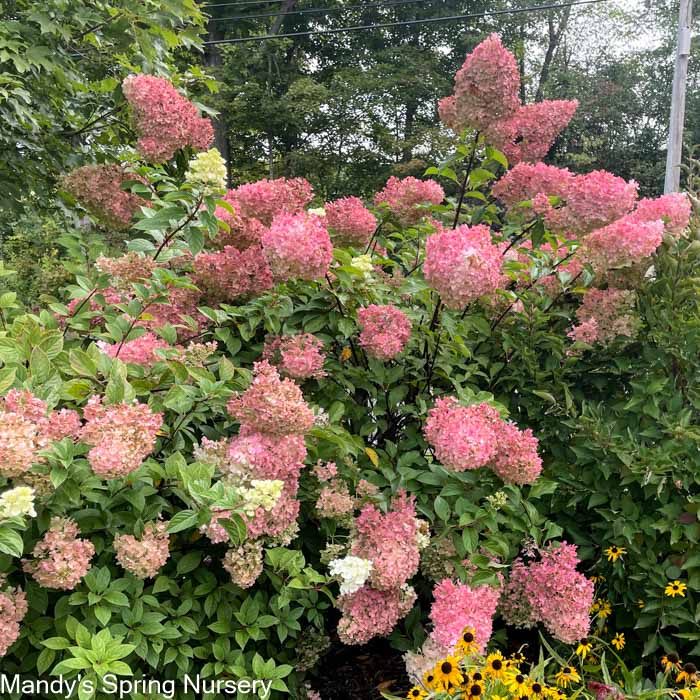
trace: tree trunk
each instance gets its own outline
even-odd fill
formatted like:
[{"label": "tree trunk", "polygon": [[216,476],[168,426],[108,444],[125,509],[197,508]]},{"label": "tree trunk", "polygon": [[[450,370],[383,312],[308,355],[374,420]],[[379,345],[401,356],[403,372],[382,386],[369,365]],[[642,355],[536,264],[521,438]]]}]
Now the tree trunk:
[{"label": "tree trunk", "polygon": [[562,17],[558,27],[556,27],[554,19],[554,12],[550,11],[548,15],[548,44],[541,70],[538,86],[535,97],[536,102],[542,101],[544,94],[544,89],[550,73],[553,60],[562,37],[567,27],[570,15],[571,7],[569,6],[564,9]]},{"label": "tree trunk", "polygon": [[[231,176],[229,144],[229,140],[225,124],[220,114],[212,119],[214,131],[214,147],[217,148],[226,162],[227,172],[227,186],[231,188]],[[205,56],[206,66],[214,69],[215,74],[222,64],[222,59],[220,50],[218,45],[214,44],[207,45]],[[218,23],[210,20],[208,24],[208,40],[218,40],[224,38],[224,32],[216,27]]]}]

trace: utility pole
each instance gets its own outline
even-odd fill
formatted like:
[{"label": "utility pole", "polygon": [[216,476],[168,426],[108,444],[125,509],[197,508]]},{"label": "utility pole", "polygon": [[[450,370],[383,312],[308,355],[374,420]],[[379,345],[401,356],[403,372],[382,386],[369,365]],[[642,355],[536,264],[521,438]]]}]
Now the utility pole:
[{"label": "utility pole", "polygon": [[664,193],[678,192],[680,185],[680,169],[682,158],[686,86],[691,43],[692,0],[680,0],[678,33],[677,34],[677,49],[672,90],[672,96]]}]

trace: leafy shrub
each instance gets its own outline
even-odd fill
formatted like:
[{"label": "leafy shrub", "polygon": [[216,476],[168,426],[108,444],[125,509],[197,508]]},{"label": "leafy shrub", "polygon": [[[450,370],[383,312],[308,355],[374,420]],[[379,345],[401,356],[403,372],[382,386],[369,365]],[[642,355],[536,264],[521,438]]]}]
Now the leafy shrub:
[{"label": "leafy shrub", "polygon": [[697,509],[694,366],[696,314],[692,282],[698,247],[684,238],[691,206],[683,195],[638,202],[635,185],[603,172],[581,175],[524,160],[511,169],[493,139],[519,159],[544,152],[570,117],[571,103],[544,105],[553,120],[541,130],[517,99],[519,76],[477,91],[483,59],[512,67],[513,60],[494,36],[457,73],[455,95],[441,106],[448,124],[460,130],[453,158],[428,172],[457,187],[457,197],[447,199],[436,180],[392,179],[371,206],[355,200],[321,210],[305,180],[261,181],[224,193],[221,160],[216,151],[193,153],[190,146],[206,147],[208,132],[191,105],[162,81],[138,81],[144,91],[130,94],[139,152],[130,152],[118,174],[110,164],[78,171],[64,181],[85,209],[104,220],[130,222],[123,256],[96,258],[77,237],[68,242],[74,277],[63,295],[35,313],[22,312],[11,292],[2,295],[0,469],[3,479],[0,570],[8,581],[2,611],[8,622],[3,671],[83,677],[82,698],[103,696],[87,686],[107,677],[268,679],[276,696],[304,697],[303,677],[335,632],[344,643],[360,644],[381,633],[418,659],[451,652],[465,626],[477,629],[482,648],[491,636],[519,640],[539,624],[559,650],[588,633],[592,611],[598,633],[609,639],[624,629],[634,655],[694,641]]}]

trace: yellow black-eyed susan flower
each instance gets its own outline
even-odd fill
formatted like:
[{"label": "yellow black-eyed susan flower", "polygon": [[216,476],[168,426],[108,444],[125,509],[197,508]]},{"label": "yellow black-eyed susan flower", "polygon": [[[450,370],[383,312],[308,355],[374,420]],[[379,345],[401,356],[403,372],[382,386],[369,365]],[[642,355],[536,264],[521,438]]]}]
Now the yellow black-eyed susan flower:
[{"label": "yellow black-eyed susan flower", "polygon": [[546,685],[538,681],[532,681],[530,685],[531,695],[533,698],[542,699],[546,694],[547,689]]},{"label": "yellow black-eyed susan flower", "polygon": [[454,656],[448,656],[437,663],[433,670],[435,678],[435,686],[447,690],[453,687],[457,686],[463,682],[464,678],[459,666],[459,659]]},{"label": "yellow black-eyed susan flower", "polygon": [[584,638],[578,645],[575,652],[582,660],[586,658],[592,652],[593,646],[590,640]]},{"label": "yellow black-eyed susan flower", "polygon": [[486,657],[484,669],[484,673],[488,678],[497,679],[501,679],[505,677],[507,665],[503,656],[498,650]]},{"label": "yellow black-eyed susan flower", "polygon": [[436,676],[432,670],[426,672],[423,676],[422,681],[425,688],[429,690],[432,690],[436,688]]},{"label": "yellow black-eyed susan flower", "polygon": [[571,683],[581,682],[580,676],[575,668],[570,666],[566,666],[561,668],[559,672],[555,675],[555,679],[559,687],[568,688]]},{"label": "yellow black-eyed susan flower", "polygon": [[676,677],[676,682],[680,684],[681,683],[691,683],[695,682],[698,678],[698,670],[695,664],[689,662],[684,664],[681,671]]},{"label": "yellow black-eyed susan flower", "polygon": [[666,596],[673,597],[677,596],[685,597],[685,591],[688,585],[678,580],[674,580],[667,584],[664,591]]},{"label": "yellow black-eyed susan flower", "polygon": [[504,680],[505,685],[512,695],[519,698],[522,697],[528,697],[530,694],[529,681],[528,676],[516,670],[512,671],[507,674]]},{"label": "yellow black-eyed susan flower", "polygon": [[610,601],[606,599],[598,599],[594,605],[596,609],[591,611],[597,613],[598,618],[604,619],[610,616],[612,611],[612,606]]},{"label": "yellow black-eyed susan flower", "polygon": [[595,575],[590,577],[590,580],[595,584],[603,583],[606,580],[604,576],[600,575]]},{"label": "yellow black-eyed susan flower", "polygon": [[427,696],[427,691],[418,686],[413,686],[406,696],[407,699],[412,700],[424,700]]},{"label": "yellow black-eyed susan flower", "polygon": [[474,629],[469,627],[464,629],[456,645],[455,650],[458,655],[463,656],[471,656],[479,651],[479,646],[477,642]]},{"label": "yellow black-eyed susan flower", "polygon": [[474,700],[478,698],[481,699],[485,696],[485,685],[483,681],[471,681],[464,685],[464,697]]},{"label": "yellow black-eyed susan flower", "polygon": [[671,652],[661,658],[661,663],[662,667],[665,673],[668,673],[672,671],[681,671],[682,664],[679,655],[675,652]]},{"label": "yellow black-eyed susan flower", "polygon": [[615,635],[611,641],[612,646],[613,646],[618,650],[622,650],[625,645],[625,634],[620,632]]},{"label": "yellow black-eyed susan flower", "polygon": [[607,557],[608,561],[615,562],[626,553],[626,549],[616,546],[609,546],[604,552]]}]

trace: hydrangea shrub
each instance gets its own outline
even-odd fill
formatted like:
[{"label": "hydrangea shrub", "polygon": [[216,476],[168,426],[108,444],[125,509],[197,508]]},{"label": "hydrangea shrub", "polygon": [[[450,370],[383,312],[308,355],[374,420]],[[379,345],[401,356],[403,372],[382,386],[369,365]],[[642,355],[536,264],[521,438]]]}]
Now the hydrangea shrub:
[{"label": "hydrangea shrub", "polygon": [[[65,176],[64,186],[96,221],[124,233],[123,255],[86,257],[79,241],[72,239],[74,277],[64,296],[31,313],[19,309],[11,292],[0,295],[0,477],[0,648],[3,670],[97,678],[107,673],[177,679],[189,675],[269,678],[275,697],[304,697],[303,676],[332,638],[355,645],[389,634],[411,669],[452,652],[466,627],[475,629],[483,652],[494,629],[517,637],[538,630],[561,649],[598,630],[616,603],[626,624],[673,626],[693,641],[694,597],[665,606],[635,599],[645,567],[625,488],[696,531],[670,530],[672,553],[652,550],[676,577],[700,575],[700,563],[677,543],[698,541],[697,527],[697,472],[669,482],[633,471],[641,452],[625,452],[629,430],[601,436],[603,416],[621,422],[620,403],[602,408],[587,401],[599,376],[624,375],[636,391],[632,361],[616,361],[649,323],[648,300],[663,294],[669,257],[694,255],[686,236],[691,210],[684,194],[639,201],[636,185],[606,172],[577,174],[539,162],[576,108],[570,103],[519,105],[516,61],[494,35],[469,55],[440,111],[455,135],[455,155],[429,172],[436,179],[392,178],[370,204],[353,197],[324,204],[303,179],[262,180],[227,191],[210,124],[183,95],[162,78],[140,75],[123,80],[136,140],[119,165],[86,165]],[[602,543],[632,549],[639,555],[628,580],[614,571],[601,599]],[[601,492],[596,471],[573,477],[582,465],[623,482]],[[644,421],[641,437],[659,442],[659,429]],[[645,651],[671,645],[654,633]],[[691,416],[686,416],[681,438],[692,441]],[[577,527],[577,518],[595,530],[598,541]],[[662,486],[672,483],[679,497],[662,496]],[[616,526],[620,507],[629,519]],[[582,445],[587,429],[596,439]]]}]

